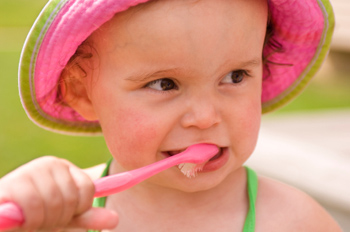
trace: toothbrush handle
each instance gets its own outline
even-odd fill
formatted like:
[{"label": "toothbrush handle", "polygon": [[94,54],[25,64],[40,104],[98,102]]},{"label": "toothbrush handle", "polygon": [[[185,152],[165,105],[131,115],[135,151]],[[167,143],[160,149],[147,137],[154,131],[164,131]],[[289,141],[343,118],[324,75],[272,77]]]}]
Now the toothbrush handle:
[{"label": "toothbrush handle", "polygon": [[[95,197],[107,196],[116,192],[119,192],[130,187],[129,183],[131,178],[131,174],[127,173],[122,173],[116,176],[111,179],[107,177],[95,181]],[[20,226],[24,223],[25,219],[21,209],[18,205],[12,202],[8,202],[0,204],[0,231],[10,230],[16,228]],[[134,185],[134,183],[131,184]]]},{"label": "toothbrush handle", "polygon": [[120,192],[130,187],[135,184],[132,177],[134,176],[128,172],[124,172],[126,173],[122,173],[104,177],[96,180],[95,182],[94,180],[95,188],[95,192],[94,197],[102,197],[110,195],[115,193]]},{"label": "toothbrush handle", "polygon": [[[194,161],[186,157],[186,153],[191,152],[189,148],[187,150],[178,155],[167,158],[147,166],[131,171],[114,175],[109,176],[99,179],[94,182],[95,186],[95,197],[101,197],[109,195],[125,190],[146,179],[164,170],[181,163]],[[23,224],[25,220],[24,216],[20,207],[13,203],[10,202],[6,203],[0,204],[0,231],[11,229],[15,228]],[[203,151],[198,152],[198,145],[197,148],[196,153],[205,153],[210,156],[215,155],[218,151],[216,147],[214,147],[215,149],[208,153],[208,146],[210,146],[209,148],[213,148],[214,145],[208,145],[201,144],[200,147]],[[198,160],[194,162],[198,164]],[[208,159],[211,157],[207,157]]]},{"label": "toothbrush handle", "polygon": [[15,203],[9,202],[1,204],[0,205],[0,231],[7,230],[19,227],[20,226],[25,222],[24,217],[22,211],[19,206],[18,207]]},{"label": "toothbrush handle", "polygon": [[130,171],[126,172],[103,177],[95,181],[95,193],[94,197],[102,197],[114,194],[125,190],[158,173],[176,165],[180,164],[183,159],[183,155],[176,155],[178,156],[173,156],[140,168]]},{"label": "toothbrush handle", "polygon": [[[12,202],[8,202],[0,204],[0,231],[10,230],[16,228],[20,226],[24,223],[25,219],[21,209],[18,205]],[[128,172],[125,176],[121,174],[119,179],[115,178],[113,182],[112,182],[107,179],[102,179],[95,181],[95,197],[106,196],[112,191],[116,191],[112,189],[117,187],[114,186],[124,186],[128,181]],[[118,190],[121,191],[123,190]]]}]

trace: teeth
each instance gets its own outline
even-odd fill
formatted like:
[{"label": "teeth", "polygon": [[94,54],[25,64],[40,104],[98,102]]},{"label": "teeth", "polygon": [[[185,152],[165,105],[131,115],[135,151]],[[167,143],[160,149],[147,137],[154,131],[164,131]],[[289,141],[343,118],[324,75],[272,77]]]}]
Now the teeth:
[{"label": "teeth", "polygon": [[204,166],[207,162],[206,162],[199,164],[187,163],[183,163],[179,165],[178,166],[178,167],[183,174],[189,178],[196,177],[197,173],[201,171],[202,170]]}]

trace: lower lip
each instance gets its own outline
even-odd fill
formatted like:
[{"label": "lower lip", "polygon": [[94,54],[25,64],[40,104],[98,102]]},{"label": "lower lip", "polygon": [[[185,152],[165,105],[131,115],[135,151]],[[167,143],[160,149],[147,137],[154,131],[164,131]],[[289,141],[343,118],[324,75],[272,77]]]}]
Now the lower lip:
[{"label": "lower lip", "polygon": [[207,172],[214,171],[219,169],[225,165],[229,159],[229,155],[228,150],[227,148],[223,148],[221,156],[214,160],[207,162],[203,168],[201,172]]}]

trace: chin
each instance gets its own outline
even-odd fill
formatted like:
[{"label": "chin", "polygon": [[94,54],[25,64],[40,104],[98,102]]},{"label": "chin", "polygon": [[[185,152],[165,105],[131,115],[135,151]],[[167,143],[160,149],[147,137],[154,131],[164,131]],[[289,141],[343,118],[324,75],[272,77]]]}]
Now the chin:
[{"label": "chin", "polygon": [[165,175],[163,179],[158,179],[158,184],[166,188],[180,191],[184,193],[196,193],[206,191],[217,188],[219,186],[224,183],[227,177],[231,173],[227,170],[218,170],[214,172],[203,172],[199,173],[194,177],[188,178],[180,172],[175,173],[171,173],[175,175]]}]

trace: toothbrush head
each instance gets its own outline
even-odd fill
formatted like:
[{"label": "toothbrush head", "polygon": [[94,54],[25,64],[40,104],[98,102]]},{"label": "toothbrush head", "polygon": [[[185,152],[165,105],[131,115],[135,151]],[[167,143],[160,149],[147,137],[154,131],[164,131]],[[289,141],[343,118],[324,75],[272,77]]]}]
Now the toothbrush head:
[{"label": "toothbrush head", "polygon": [[189,178],[195,177],[199,171],[201,171],[207,162],[219,152],[219,148],[217,146],[210,144],[197,144],[187,148],[185,152],[188,153],[186,156],[191,156],[191,160],[190,158],[186,163],[182,163],[178,165],[178,167],[183,174]]},{"label": "toothbrush head", "polygon": [[205,163],[196,164],[192,163],[183,163],[178,165],[178,167],[183,174],[189,178],[195,177],[196,176],[198,172],[202,170],[204,166],[207,162],[203,162]]}]

